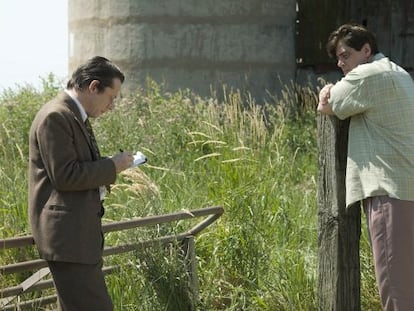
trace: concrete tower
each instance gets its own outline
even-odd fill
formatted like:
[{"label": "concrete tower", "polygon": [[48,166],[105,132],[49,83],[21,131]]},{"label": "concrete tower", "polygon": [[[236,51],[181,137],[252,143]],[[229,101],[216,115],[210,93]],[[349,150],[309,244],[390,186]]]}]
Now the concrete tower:
[{"label": "concrete tower", "polygon": [[267,91],[273,92],[280,88],[280,82],[285,83],[293,79],[295,70],[295,36],[296,0],[91,0],[69,0],[69,73],[73,70],[78,64],[95,55],[105,56],[119,65],[126,75],[125,89],[131,91],[144,86],[147,77],[164,84],[168,90],[174,90],[188,88],[203,96],[209,96],[211,89],[222,90],[223,83],[229,88],[247,90],[256,98],[262,98]]}]

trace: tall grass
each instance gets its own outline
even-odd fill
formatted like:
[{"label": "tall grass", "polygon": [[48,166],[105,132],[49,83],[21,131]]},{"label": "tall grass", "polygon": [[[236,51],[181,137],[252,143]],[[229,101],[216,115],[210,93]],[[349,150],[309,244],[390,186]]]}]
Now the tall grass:
[{"label": "tall grass", "polygon": [[[216,205],[224,206],[225,214],[196,238],[197,265],[200,286],[198,310],[317,310],[317,215],[316,198],[317,154],[315,112],[316,95],[311,87],[287,86],[280,97],[258,105],[249,95],[236,92],[227,93],[222,101],[212,98],[202,98],[186,90],[169,94],[151,80],[145,89],[123,99],[112,113],[108,113],[93,123],[102,154],[113,154],[120,148],[133,151],[140,150],[148,156],[148,165],[122,173],[106,201],[105,222]],[[27,136],[31,121],[40,104],[58,92],[52,81],[46,81],[43,93],[29,88],[3,94],[0,104],[0,150],[2,154],[0,170],[0,212],[3,237],[29,233],[26,213],[27,199]],[[186,271],[182,270],[180,248],[170,247],[142,251],[106,259],[106,264],[121,264],[120,273],[108,276],[107,281],[117,310],[185,310],[186,300],[194,298],[186,286]],[[108,246],[183,230],[188,224],[184,222],[106,235]],[[363,310],[369,310],[378,305],[369,257],[368,245],[363,243]],[[11,261],[2,254],[1,262]]]}]

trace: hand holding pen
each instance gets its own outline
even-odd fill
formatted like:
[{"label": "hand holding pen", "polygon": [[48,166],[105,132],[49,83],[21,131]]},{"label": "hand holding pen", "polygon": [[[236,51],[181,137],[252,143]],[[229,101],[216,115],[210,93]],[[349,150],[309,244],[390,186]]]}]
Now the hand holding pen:
[{"label": "hand holding pen", "polygon": [[133,162],[133,153],[128,151],[125,151],[125,152],[121,149],[120,148],[120,153],[117,154],[111,157],[111,158],[114,163],[116,168],[116,172],[118,173],[127,169],[130,168]]}]

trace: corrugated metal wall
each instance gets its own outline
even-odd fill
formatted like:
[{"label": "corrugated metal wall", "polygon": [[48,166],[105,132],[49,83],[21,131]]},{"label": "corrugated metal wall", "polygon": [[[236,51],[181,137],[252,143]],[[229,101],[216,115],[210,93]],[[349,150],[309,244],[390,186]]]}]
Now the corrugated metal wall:
[{"label": "corrugated metal wall", "polygon": [[387,56],[410,71],[414,71],[414,0],[408,0],[311,0],[298,0],[298,7],[297,40],[296,51],[299,68],[313,67],[316,71],[321,71],[333,69],[333,61],[328,59],[325,49],[325,44],[330,32],[342,24],[348,22],[357,22],[365,25],[376,34],[380,50]]}]

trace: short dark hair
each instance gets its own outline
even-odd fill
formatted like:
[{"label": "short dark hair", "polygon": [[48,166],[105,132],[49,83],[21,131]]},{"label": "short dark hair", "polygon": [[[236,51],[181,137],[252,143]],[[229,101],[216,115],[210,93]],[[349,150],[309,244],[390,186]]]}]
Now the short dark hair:
[{"label": "short dark hair", "polygon": [[117,78],[123,83],[125,79],[124,75],[121,71],[116,65],[106,58],[101,56],[96,56],[86,61],[83,65],[82,63],[73,73],[70,80],[67,83],[67,88],[70,89],[74,88],[78,90],[82,90],[90,84],[94,80],[100,81],[98,88],[98,92],[103,92],[106,87],[113,87],[113,80]]},{"label": "short dark hair", "polygon": [[336,59],[336,49],[339,42],[342,42],[348,46],[358,51],[362,49],[363,45],[367,43],[370,45],[372,54],[376,54],[379,52],[375,36],[372,32],[368,31],[365,27],[359,24],[344,24],[330,34],[326,47],[329,56]]}]

